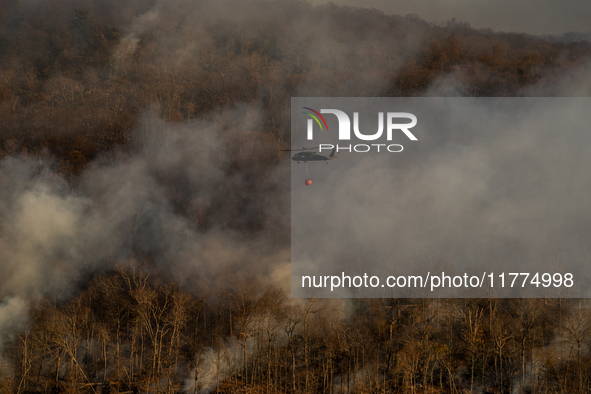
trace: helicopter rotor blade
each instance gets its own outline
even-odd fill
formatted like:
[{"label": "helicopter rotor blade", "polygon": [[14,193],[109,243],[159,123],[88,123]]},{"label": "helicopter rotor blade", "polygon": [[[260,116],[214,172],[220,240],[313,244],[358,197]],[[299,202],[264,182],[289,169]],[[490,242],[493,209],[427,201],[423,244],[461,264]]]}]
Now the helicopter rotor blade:
[{"label": "helicopter rotor blade", "polygon": [[304,147],[301,149],[284,149],[279,151],[309,151],[318,149],[320,147],[316,147],[308,148]]}]

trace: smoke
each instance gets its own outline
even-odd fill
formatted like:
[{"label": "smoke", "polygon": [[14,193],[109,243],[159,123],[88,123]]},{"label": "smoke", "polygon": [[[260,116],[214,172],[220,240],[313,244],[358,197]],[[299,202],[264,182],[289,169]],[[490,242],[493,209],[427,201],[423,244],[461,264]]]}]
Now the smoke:
[{"label": "smoke", "polygon": [[539,96],[566,97],[587,97],[591,96],[591,78],[589,77],[591,70],[591,63],[587,62],[571,71],[564,73],[556,74],[555,70],[551,69],[547,69],[542,75],[541,81],[534,85],[523,88],[521,94],[525,96],[530,96],[534,97]]},{"label": "smoke", "polygon": [[[0,304],[0,345],[5,344],[4,343],[12,333],[20,331],[25,328],[23,323],[26,319],[28,311],[27,306],[27,302],[19,297],[13,296],[11,297],[6,297]],[[3,350],[1,346],[0,347],[0,352]]]},{"label": "smoke", "polygon": [[[133,66],[133,60],[148,55],[152,57],[152,62],[165,69],[183,69],[188,73],[210,72],[219,73],[225,84],[253,78],[248,71],[255,67],[257,75],[253,77],[261,80],[259,95],[269,100],[269,106],[281,97],[273,97],[294,74],[300,75],[296,96],[348,96],[352,91],[361,95],[375,95],[387,89],[392,78],[411,56],[416,54],[424,34],[423,26],[415,21],[396,17],[397,28],[392,25],[393,19],[374,10],[338,8],[333,5],[315,7],[303,2],[286,2],[264,1],[257,3],[227,0],[222,2],[158,2],[152,7],[132,20],[114,53],[120,71]],[[273,58],[287,58],[288,62],[268,62],[262,59],[269,56]],[[227,52],[235,54],[229,57],[220,55]],[[160,49],[159,53],[150,52],[155,47]]]},{"label": "smoke", "polygon": [[[317,181],[315,190],[306,189],[302,184],[301,167],[294,166],[292,171],[292,246],[298,274],[307,275],[377,275],[384,281],[387,275],[424,275],[438,271],[456,275],[510,271],[510,266],[533,272],[571,272],[579,284],[587,282],[583,267],[589,254],[585,236],[589,231],[587,201],[591,179],[584,169],[591,165],[585,151],[590,145],[587,130],[590,121],[587,110],[589,98],[482,99],[478,101],[467,98],[418,98],[385,102],[373,100],[370,112],[360,113],[367,118],[390,108],[405,108],[416,115],[422,124],[416,128],[418,141],[409,142],[403,134],[400,141],[406,149],[400,153],[364,154],[342,152],[338,160],[310,168]],[[346,99],[325,103],[309,98],[294,103],[296,107],[337,108],[352,113],[356,104]],[[377,291],[361,293],[361,296],[384,297],[384,289],[378,286]],[[343,290],[330,293],[330,285],[322,296],[343,296]],[[581,288],[576,285],[568,295],[579,298]],[[455,296],[477,296],[466,288]],[[375,130],[375,120],[371,119],[365,130]]]},{"label": "smoke", "polygon": [[[63,178],[50,158],[8,157],[0,161],[0,338],[25,327],[28,300],[49,296],[60,301],[76,293],[89,275],[106,271],[134,256],[150,261],[151,267],[183,285],[197,275],[203,287],[217,285],[209,280],[224,271],[254,275],[289,290],[290,277],[288,156],[278,163],[276,152],[287,141],[264,131],[272,114],[279,130],[287,129],[286,91],[293,96],[373,96],[385,93],[399,70],[417,51],[425,31],[410,19],[392,19],[363,9],[339,9],[333,6],[314,8],[302,3],[269,2],[263,7],[253,7],[249,2],[158,2],[132,19],[114,52],[116,77],[122,77],[143,58],[153,59],[153,67],[140,70],[165,75],[167,70],[186,68],[177,84],[183,84],[197,74],[206,94],[189,97],[217,108],[201,118],[173,124],[159,119],[160,107],[146,111],[132,133],[131,148],[99,157],[72,184]],[[330,232],[310,232],[305,238],[312,266],[318,266],[315,251],[338,253],[334,239],[351,227],[345,238],[356,239],[372,234],[388,239],[410,259],[393,260],[391,254],[372,255],[390,264],[406,264],[414,258],[436,260],[444,266],[459,256],[466,261],[478,254],[471,243],[493,236],[503,248],[543,245],[559,233],[558,243],[586,230],[582,224],[570,228],[562,219],[582,212],[583,202],[559,207],[544,218],[551,228],[527,221],[529,213],[544,215],[548,205],[537,200],[537,186],[547,177],[562,190],[576,191],[578,196],[587,194],[588,179],[582,170],[589,165],[576,149],[577,134],[564,146],[549,133],[538,141],[520,133],[510,146],[498,142],[513,132],[501,123],[487,125],[489,133],[500,138],[496,141],[483,133],[479,138],[460,134],[456,123],[446,125],[426,145],[441,148],[435,155],[422,155],[393,174],[390,163],[371,164],[315,182],[325,212],[316,216],[312,202],[306,208],[304,219],[317,226],[329,223]],[[243,361],[241,345],[230,339],[216,348],[208,348],[198,356],[200,369],[186,384],[189,390],[197,383],[208,393]],[[331,209],[340,204],[385,206],[391,204],[401,226],[393,235],[383,222],[377,224],[358,214],[354,226]],[[589,94],[588,69],[556,81],[550,78],[522,93],[527,95],[550,90],[558,95]],[[454,73],[434,82],[428,94],[461,97],[464,88]],[[260,99],[233,107],[223,107],[235,87],[246,80],[252,84]],[[531,180],[522,184],[519,177],[502,177],[517,169],[524,169]],[[156,86],[158,100],[181,101],[174,89],[169,97]],[[415,218],[428,213],[437,219],[430,229]],[[457,119],[470,119],[470,108],[456,107]],[[370,246],[364,251],[355,251],[356,262],[376,252]],[[518,128],[532,130],[544,127],[544,119]],[[496,198],[511,189],[518,195],[513,201]],[[547,198],[565,201],[550,189],[542,188]],[[476,149],[463,144],[462,137],[475,138]],[[499,239],[497,229],[502,227],[511,240]],[[565,168],[579,168],[576,174],[564,178]],[[374,185],[384,181],[392,187],[384,192]],[[256,56],[268,48],[273,48],[268,57]],[[537,162],[534,152],[548,158]],[[289,61],[273,62],[275,56]],[[236,56],[218,56],[223,51]],[[499,166],[499,157],[509,161]],[[463,215],[468,205],[471,216]],[[550,142],[561,151],[551,150]],[[472,234],[460,243],[454,241]],[[577,120],[577,113],[566,113]]]},{"label": "smoke", "polygon": [[[277,150],[284,147],[287,127],[286,84],[294,85],[296,94],[326,92],[327,78],[335,96],[350,91],[374,95],[388,85],[393,73],[416,51],[421,31],[410,21],[403,39],[391,40],[385,32],[395,29],[387,18],[368,12],[348,16],[348,10],[319,9],[316,14],[308,3],[264,2],[265,8],[241,1],[211,2],[156,2],[152,4],[111,4],[123,12],[119,16],[89,5],[106,20],[129,21],[117,46],[111,49],[114,60],[108,76],[130,80],[130,75],[159,75],[151,81],[162,81],[170,70],[178,71],[180,85],[185,77],[205,86],[199,96],[180,98],[173,82],[170,93],[155,83],[154,107],[145,110],[133,130],[127,148],[97,157],[74,179],[66,179],[59,173],[59,164],[46,154],[5,156],[0,165],[0,303],[11,306],[17,300],[65,299],[77,293],[91,275],[105,272],[133,257],[148,260],[150,267],[184,286],[189,278],[199,277],[202,286],[215,287],[215,278],[224,271],[258,276],[289,290],[289,235],[288,156],[278,157]],[[119,98],[93,101],[92,109],[73,107],[93,94],[73,74],[66,77],[48,66],[51,77],[40,81],[40,89],[75,122],[101,123],[97,116],[115,116],[121,108],[138,108]],[[216,108],[200,118],[180,123],[168,123],[159,117],[178,108],[181,101]],[[230,107],[225,97],[237,86],[251,80],[259,99]],[[341,20],[346,18],[360,26],[366,18],[376,25],[357,38]],[[98,90],[101,72],[85,69],[84,78]],[[64,122],[48,126],[52,133],[65,134]],[[258,53],[290,60],[264,63]],[[25,313],[13,313],[11,319],[22,325],[27,321]],[[26,3],[19,12],[32,13],[37,4]],[[68,23],[52,21],[67,34]],[[9,315],[0,317],[0,328],[4,327]],[[293,84],[293,75],[302,79]],[[267,132],[272,121],[273,133]],[[255,80],[269,80],[265,85]],[[49,26],[37,25],[40,31]]]},{"label": "smoke", "polygon": [[242,370],[244,359],[243,345],[247,345],[247,357],[253,354],[252,345],[253,341],[249,340],[244,344],[231,337],[221,343],[215,348],[207,347],[196,357],[196,367],[192,370],[190,375],[185,382],[184,390],[191,392],[195,392],[196,386],[198,394],[209,394],[222,382],[237,370]]},{"label": "smoke", "polygon": [[[282,181],[287,167],[280,165],[264,171],[280,141],[265,140],[258,130],[265,129],[264,117],[286,98],[273,98],[273,84],[256,86],[264,104],[252,104],[208,115],[209,120],[194,120],[182,125],[156,120],[155,110],[147,111],[135,131],[135,151],[97,159],[81,176],[74,189],[53,170],[51,161],[33,162],[29,159],[9,158],[2,163],[4,179],[0,193],[3,230],[1,237],[3,266],[7,273],[1,280],[5,295],[68,297],[85,274],[103,271],[132,254],[150,257],[157,266],[182,284],[192,272],[206,278],[241,261],[238,271],[253,272],[253,267],[286,284],[288,221],[285,214],[287,188]],[[339,8],[333,5],[315,8],[303,3],[271,2],[261,9],[240,1],[194,3],[179,2],[169,3],[157,2],[132,19],[114,53],[122,72],[156,42],[163,51],[154,55],[156,66],[205,68],[219,71],[222,79],[211,83],[223,90],[244,76],[244,55],[219,61],[217,51],[231,49],[239,55],[255,54],[268,39],[278,54],[290,57],[290,64],[302,77],[293,94],[338,96],[356,92],[358,96],[379,94],[410,56],[415,54],[424,33],[419,24],[401,18],[395,20],[406,33],[392,40],[391,18],[369,10]],[[494,181],[494,154],[503,152],[502,145],[493,153],[482,145],[472,151],[462,144],[461,136],[443,132],[429,146],[443,145],[435,156],[425,156],[425,163],[402,170],[392,180],[384,165],[364,180],[360,168],[348,175],[353,179],[337,177],[326,183],[333,195],[362,198],[361,190],[371,189],[374,178],[388,179],[397,189],[387,196],[396,196],[401,221],[412,221],[410,211],[403,213],[406,203],[422,210],[435,200],[434,210],[456,206],[447,216],[434,213],[441,220],[429,234],[410,231],[414,236],[402,234],[400,239],[421,239],[408,254],[433,250],[433,256],[442,254],[435,245],[449,244],[450,223],[463,223],[476,230],[478,223],[462,219],[460,208],[468,196],[484,202],[493,190],[502,190],[502,182]],[[434,82],[427,94],[458,96],[464,91],[458,75],[451,74]],[[581,95],[589,89],[584,69],[568,82],[542,81],[554,91],[566,93],[576,86]],[[530,197],[514,207],[507,203],[485,218],[493,227],[502,225],[494,219],[528,212]],[[278,87],[286,83],[288,72],[278,64],[261,64],[259,77],[274,80]],[[360,218],[354,237],[366,231],[376,234],[383,228]],[[337,216],[317,216],[313,221],[332,223],[336,235],[344,224]],[[470,110],[455,109],[458,118],[465,118]],[[458,138],[459,144],[447,144],[444,136]],[[331,242],[322,242],[309,242],[330,249]],[[246,229],[259,234],[255,237],[245,236]],[[384,203],[384,197],[376,197],[375,204]],[[458,129],[457,124],[448,124],[448,130]],[[515,234],[524,228],[506,229]],[[530,144],[527,138],[516,148]],[[281,247],[269,246],[278,239]],[[502,123],[490,128],[503,130]]]},{"label": "smoke", "polygon": [[130,56],[135,52],[140,41],[140,34],[151,27],[157,19],[159,14],[156,9],[152,9],[147,12],[134,19],[133,23],[131,25],[127,30],[126,34],[121,40],[114,53],[116,60],[120,62],[123,59]]},{"label": "smoke", "polygon": [[[490,28],[502,31],[515,31],[533,34],[559,34],[576,31],[589,32],[589,27],[582,15],[590,14],[591,10],[589,3],[573,0],[564,1],[554,0],[535,1],[531,0],[512,1],[504,0],[500,1],[486,0],[475,3],[463,1],[442,0],[398,1],[394,3],[383,0],[373,0],[362,3],[364,7],[380,9],[386,13],[403,15],[414,13],[429,21],[442,22],[453,18],[468,23],[477,28]],[[337,4],[352,6],[360,6],[359,1],[353,0],[337,0]],[[326,1],[314,0],[314,4],[322,4]]]},{"label": "smoke", "polygon": [[[0,162],[0,271],[0,333],[5,333],[9,326],[21,327],[26,321],[26,299],[39,299],[46,296],[59,300],[76,293],[88,275],[107,271],[132,256],[150,260],[150,266],[183,285],[188,278],[200,277],[203,287],[217,274],[231,267],[236,274],[256,274],[280,285],[286,284],[286,264],[289,260],[286,242],[288,232],[284,224],[281,199],[286,197],[287,185],[281,182],[283,167],[271,167],[268,173],[258,171],[256,179],[250,167],[267,158],[270,147],[260,143],[254,144],[251,139],[258,138],[260,108],[251,106],[227,109],[214,121],[194,120],[181,125],[158,121],[152,125],[153,114],[147,113],[137,131],[143,133],[144,146],[128,152],[121,152],[97,159],[79,178],[75,189],[53,169],[51,160],[38,160],[25,157],[7,157]],[[243,122],[239,125],[233,123],[238,116]]]}]

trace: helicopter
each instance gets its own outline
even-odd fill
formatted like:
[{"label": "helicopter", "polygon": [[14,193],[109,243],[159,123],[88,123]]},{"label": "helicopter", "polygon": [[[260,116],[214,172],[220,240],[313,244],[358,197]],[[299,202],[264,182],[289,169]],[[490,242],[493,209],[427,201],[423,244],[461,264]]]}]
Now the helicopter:
[{"label": "helicopter", "polygon": [[336,148],[333,148],[331,153],[328,157],[319,154],[315,152],[310,152],[313,150],[318,149],[318,147],[310,148],[303,147],[302,149],[294,149],[282,150],[285,151],[301,151],[293,155],[291,159],[299,164],[301,162],[307,163],[309,161],[325,161],[327,164],[329,159],[330,160],[337,158],[335,155]]},{"label": "helicopter", "polygon": [[330,155],[328,157],[319,154],[315,152],[310,152],[313,150],[318,149],[318,147],[310,148],[303,147],[302,149],[294,149],[282,150],[285,151],[300,151],[292,156],[292,160],[298,163],[303,162],[306,166],[306,170],[307,178],[304,183],[308,186],[312,186],[312,181],[310,173],[307,164],[308,161],[325,161],[326,164],[328,164],[328,160],[331,160],[337,158],[335,155],[336,148],[333,148]]}]

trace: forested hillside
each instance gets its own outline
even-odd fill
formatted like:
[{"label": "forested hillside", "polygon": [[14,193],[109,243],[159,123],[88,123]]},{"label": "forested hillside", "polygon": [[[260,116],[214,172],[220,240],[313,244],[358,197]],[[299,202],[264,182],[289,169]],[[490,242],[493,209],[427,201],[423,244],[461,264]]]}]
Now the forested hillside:
[{"label": "forested hillside", "polygon": [[438,26],[413,15],[386,15],[376,10],[329,5],[315,6],[297,0],[257,1],[47,0],[0,0],[0,341],[0,393],[92,393],[199,392],[240,393],[586,393],[591,391],[591,316],[584,301],[557,299],[410,300],[406,299],[346,300],[292,300],[289,296],[289,194],[287,158],[281,151],[290,145],[290,96],[589,96],[590,42],[475,29],[454,19]]},{"label": "forested hillside", "polygon": [[2,389],[8,392],[46,391],[75,392],[243,392],[296,393],[469,392],[588,392],[591,361],[587,352],[591,319],[587,308],[564,300],[416,300],[402,299],[331,301],[311,300],[300,302],[290,301],[283,290],[251,277],[240,278],[225,272],[225,285],[205,293],[196,287],[180,288],[133,265],[92,278],[75,298],[56,304],[47,298],[31,307],[29,323],[6,348],[5,353],[11,362],[12,373],[5,372]]},{"label": "forested hillside", "polygon": [[[591,54],[591,46],[587,41],[553,42],[519,33],[498,33],[471,29],[467,24],[451,21],[441,27],[428,24],[415,15],[389,16],[374,10],[329,5],[316,7],[297,1],[250,2],[227,1],[220,5],[177,1],[166,5],[132,1],[114,2],[52,1],[28,4],[17,0],[3,0],[0,6],[1,52],[0,94],[2,123],[0,151],[2,155],[20,153],[39,154],[45,149],[61,160],[61,173],[70,175],[78,173],[99,153],[121,146],[141,143],[141,136],[133,135],[140,116],[149,108],[155,108],[159,116],[169,122],[182,122],[195,117],[209,117],[226,106],[255,102],[260,105],[264,120],[262,132],[272,140],[284,143],[289,132],[287,108],[290,96],[400,96],[449,94],[467,96],[570,95],[570,91],[558,91],[555,85],[564,75],[584,70]],[[453,80],[453,89],[442,83],[447,79]]]}]

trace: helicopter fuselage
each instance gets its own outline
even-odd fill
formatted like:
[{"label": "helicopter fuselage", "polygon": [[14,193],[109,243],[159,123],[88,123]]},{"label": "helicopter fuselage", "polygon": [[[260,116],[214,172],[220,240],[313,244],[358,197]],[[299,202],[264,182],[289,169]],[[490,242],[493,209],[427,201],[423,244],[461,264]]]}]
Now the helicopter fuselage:
[{"label": "helicopter fuselage", "polygon": [[300,152],[292,156],[292,160],[298,162],[303,162],[305,163],[309,161],[327,161],[332,159],[336,157],[329,157],[317,154],[317,153],[305,151],[304,152]]}]

